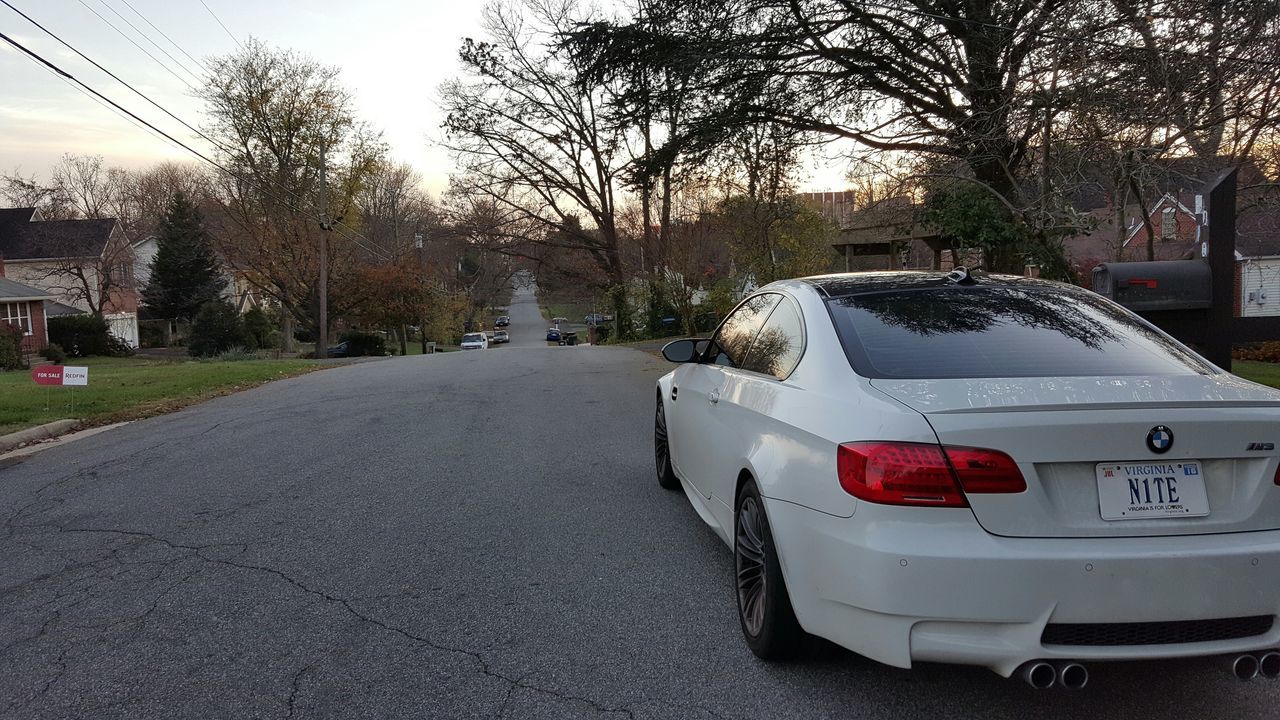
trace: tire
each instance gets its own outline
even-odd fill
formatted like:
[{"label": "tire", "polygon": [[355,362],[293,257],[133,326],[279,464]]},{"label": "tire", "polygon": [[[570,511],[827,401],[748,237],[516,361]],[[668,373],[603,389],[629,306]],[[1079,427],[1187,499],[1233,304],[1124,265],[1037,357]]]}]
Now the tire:
[{"label": "tire", "polygon": [[781,660],[797,657],[807,635],[796,619],[778,560],[778,556],[760,494],[753,481],[748,481],[741,490],[735,503],[734,548],[736,595],[740,624],[746,643],[756,656],[765,660]]},{"label": "tire", "polygon": [[656,474],[659,486],[668,490],[677,490],[681,488],[681,484],[672,467],[670,456],[670,446],[664,406],[660,395],[656,403],[654,441]]}]

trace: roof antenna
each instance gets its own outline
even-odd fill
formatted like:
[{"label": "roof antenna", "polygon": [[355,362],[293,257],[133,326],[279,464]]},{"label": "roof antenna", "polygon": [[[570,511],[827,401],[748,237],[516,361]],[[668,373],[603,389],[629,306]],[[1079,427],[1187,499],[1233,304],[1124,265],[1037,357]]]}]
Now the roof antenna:
[{"label": "roof antenna", "polygon": [[959,285],[970,285],[975,284],[975,280],[967,267],[963,266],[958,266],[945,276],[950,281]]}]

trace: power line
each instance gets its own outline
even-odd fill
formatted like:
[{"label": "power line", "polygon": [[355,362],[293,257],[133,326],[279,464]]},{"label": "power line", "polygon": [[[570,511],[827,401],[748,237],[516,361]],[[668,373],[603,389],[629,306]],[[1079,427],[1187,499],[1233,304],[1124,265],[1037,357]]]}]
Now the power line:
[{"label": "power line", "polygon": [[199,0],[201,4],[234,42],[242,49],[244,49],[244,47],[231,31],[227,27],[204,0]]},{"label": "power line", "polygon": [[181,61],[158,43],[148,34],[133,23],[130,19],[126,17],[106,0],[98,0],[101,5],[106,8],[114,15],[129,26],[133,31],[146,40],[155,48],[165,55],[171,61],[185,72],[198,81],[202,80],[200,75],[194,72]]},{"label": "power line", "polygon": [[127,7],[136,15],[144,21],[184,55],[207,73],[210,69],[200,60],[194,57],[175,41],[170,36],[157,26],[148,18],[139,11],[127,0],[122,0]]},{"label": "power line", "polygon": [[176,58],[146,33],[141,30],[131,21],[105,0],[98,0],[99,3],[127,25],[135,32],[163,54],[178,67],[189,75],[199,83],[202,79],[199,74],[192,71],[186,65]]},{"label": "power line", "polygon": [[6,6],[61,44],[92,65],[164,113],[216,147],[219,145],[199,130],[178,117],[127,82],[83,53],[56,34],[16,7],[7,0],[0,0]]},{"label": "power line", "polygon": [[132,37],[125,33],[118,27],[83,0],[77,0],[82,6],[88,10],[117,33],[150,58],[158,65],[165,70],[190,89],[196,89],[186,79],[179,75],[167,65],[162,62],[147,50],[137,43]]},{"label": "power line", "polygon": [[[292,205],[289,201],[285,200],[254,180],[245,177],[229,169],[143,119],[64,70],[5,34],[0,33],[0,39],[12,46],[27,56],[33,61],[67,81],[94,98],[107,103],[113,108],[146,127],[174,145],[186,151],[215,168],[233,177],[248,181],[271,198]],[[384,251],[365,243],[371,242],[358,232],[341,222],[336,222],[335,225],[349,231],[348,239],[369,252],[386,260],[391,259]],[[321,222],[331,222],[315,214],[313,218]],[[6,0],[0,0],[10,7],[14,7]],[[302,200],[296,194],[286,190],[297,199]]]}]

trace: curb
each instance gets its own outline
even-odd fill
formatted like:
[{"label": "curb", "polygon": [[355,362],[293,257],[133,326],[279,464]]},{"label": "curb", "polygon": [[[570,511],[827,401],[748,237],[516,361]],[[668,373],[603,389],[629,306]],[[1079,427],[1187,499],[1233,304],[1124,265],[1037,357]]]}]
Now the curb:
[{"label": "curb", "polygon": [[0,436],[0,453],[4,453],[30,443],[51,439],[72,431],[79,427],[82,421],[77,419],[63,419],[6,435]]}]

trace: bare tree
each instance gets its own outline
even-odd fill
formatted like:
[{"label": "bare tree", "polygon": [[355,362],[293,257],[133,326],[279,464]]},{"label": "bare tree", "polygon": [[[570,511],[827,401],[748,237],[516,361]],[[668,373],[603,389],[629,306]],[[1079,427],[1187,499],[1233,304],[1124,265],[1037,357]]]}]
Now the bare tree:
[{"label": "bare tree", "polygon": [[554,40],[575,25],[572,2],[555,0],[518,6],[496,4],[485,7],[485,40],[466,40],[460,55],[467,77],[445,83],[439,92],[447,117],[445,143],[459,166],[451,181],[451,193],[485,198],[497,208],[522,220],[508,225],[530,233],[516,240],[579,250],[589,255],[616,289],[615,306],[626,302],[620,288],[626,279],[617,220],[622,170],[622,132],[605,121],[606,98],[599,87],[581,88],[572,59],[553,53]]},{"label": "bare tree", "polygon": [[[228,170],[217,174],[215,193],[222,211],[207,215],[222,254],[241,274],[303,324],[319,332],[319,278],[322,219],[334,230],[327,252],[334,288],[342,286],[342,277],[368,248],[363,248],[343,221],[354,221],[357,192],[386,151],[379,137],[355,118],[350,93],[340,84],[337,68],[325,66],[297,53],[270,48],[253,40],[236,53],[207,61],[212,73],[198,95],[205,101],[210,121],[204,132],[217,141],[219,163]],[[343,314],[349,303],[337,294],[330,302],[333,317]]]}]

